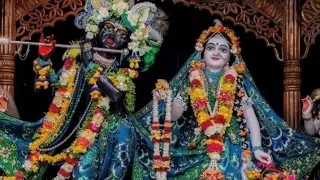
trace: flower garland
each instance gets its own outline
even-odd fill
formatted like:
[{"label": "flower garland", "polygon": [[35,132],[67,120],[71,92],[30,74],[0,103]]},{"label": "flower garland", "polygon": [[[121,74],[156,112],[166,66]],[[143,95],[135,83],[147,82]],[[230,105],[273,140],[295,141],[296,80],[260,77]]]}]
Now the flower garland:
[{"label": "flower garland", "polygon": [[240,126],[240,130],[239,135],[241,137],[242,151],[242,157],[243,163],[247,164],[247,168],[244,171],[248,180],[252,180],[259,179],[261,175],[261,171],[255,166],[254,165],[252,161],[252,153],[249,147],[248,137],[248,133],[249,131],[246,125],[246,120],[243,115],[243,109],[242,104],[243,98],[245,95],[244,87],[242,79],[242,76],[239,75],[237,79],[237,86],[235,103],[234,112],[235,116],[237,116],[237,120]]},{"label": "flower garland", "polygon": [[103,68],[96,64],[93,64],[93,66],[87,74],[86,79],[87,82],[88,80],[89,85],[93,86],[90,89],[90,94],[92,99],[96,99],[100,96],[101,92],[100,88],[98,87],[97,83],[103,70]]},{"label": "flower garland", "polygon": [[213,35],[219,33],[219,34],[224,33],[231,39],[231,43],[232,47],[231,52],[237,56],[240,56],[241,50],[238,39],[235,35],[234,31],[233,30],[223,26],[224,25],[218,24],[214,25],[216,26],[211,27],[207,30],[203,31],[198,40],[197,41],[195,49],[199,52],[203,51],[203,45],[206,41],[209,35]]},{"label": "flower garland", "polygon": [[129,112],[133,112],[135,107],[135,85],[132,79],[138,77],[138,72],[134,70],[123,68],[124,69],[120,69],[116,72],[110,72],[106,74],[106,78],[107,76],[108,78],[116,88],[123,92],[126,92],[125,97],[125,103],[126,107]]},{"label": "flower garland", "polygon": [[[150,137],[152,141],[154,146],[153,163],[153,167],[156,171],[156,179],[159,180],[166,180],[168,171],[170,168],[170,155],[169,151],[172,134],[171,126],[172,128],[171,119],[171,110],[172,92],[170,89],[166,89],[167,93],[166,102],[166,113],[165,118],[164,129],[163,133],[160,132],[162,132],[160,128],[159,118],[158,105],[159,101],[155,93],[153,93],[153,119],[152,126],[151,137]],[[156,85],[157,89],[161,89],[164,87],[162,82],[158,82]],[[160,143],[162,138],[163,140],[163,153],[161,156],[160,151]]]},{"label": "flower garland", "polygon": [[72,49],[67,51],[66,59],[64,60],[64,64],[62,72],[59,78],[58,84],[57,86],[59,87],[56,92],[52,103],[49,108],[49,110],[45,117],[44,123],[40,129],[40,134],[35,135],[36,140],[32,142],[29,146],[31,152],[28,158],[25,162],[23,166],[27,171],[37,172],[39,168],[37,164],[42,159],[48,159],[48,162],[56,162],[64,158],[60,156],[53,157],[53,159],[39,153],[37,150],[40,146],[49,143],[54,136],[59,132],[65,120],[64,118],[66,114],[71,101],[72,95],[74,91],[74,85],[77,69],[76,58],[80,51],[76,49]]},{"label": "flower garland", "polygon": [[0,176],[0,180],[24,180],[25,177],[23,172],[19,171],[15,173],[15,176],[9,176],[11,177],[4,176]]},{"label": "flower garland", "polygon": [[86,26],[85,30],[87,33],[86,38],[90,40],[94,38],[98,34],[99,30],[99,24],[113,17],[119,18],[122,17],[122,18],[126,17],[126,21],[133,31],[130,37],[131,41],[128,44],[128,49],[132,51],[132,56],[127,59],[130,63],[130,68],[134,69],[138,69],[141,61],[140,57],[144,56],[146,54],[154,49],[155,52],[158,49],[154,46],[149,46],[148,43],[149,34],[151,33],[146,23],[148,19],[149,13],[150,10],[147,10],[143,13],[130,12],[129,7],[129,3],[122,0],[114,0],[111,2],[104,2],[99,8],[92,11],[90,16],[88,17]]},{"label": "flower garland", "polygon": [[94,142],[96,138],[100,131],[102,123],[106,119],[110,106],[110,100],[106,97],[99,96],[98,98],[93,99],[94,101],[91,107],[91,110],[84,123],[82,129],[78,135],[78,137],[66,151],[66,161],[60,168],[57,175],[53,180],[62,180],[69,179],[74,168],[78,163],[81,156],[86,153],[86,152]]},{"label": "flower garland", "polygon": [[224,151],[223,136],[227,127],[229,127],[232,116],[233,109],[236,89],[236,74],[230,70],[228,71],[221,77],[215,105],[213,112],[208,103],[208,97],[206,87],[205,77],[202,70],[204,66],[203,62],[195,61],[191,61],[191,69],[189,72],[189,77],[191,85],[189,91],[190,99],[196,119],[197,119],[198,124],[209,139],[207,141],[207,152],[210,158],[211,158],[211,162],[207,170],[204,171],[200,179],[223,179],[224,177],[222,172],[218,168],[218,163],[221,158],[221,153]]},{"label": "flower garland", "polygon": [[39,59],[34,60],[33,62],[33,66],[34,70],[38,76],[35,83],[36,87],[36,89],[41,89],[42,86],[45,89],[47,89],[49,85],[48,75],[49,76],[50,74],[52,69],[52,64],[51,60],[45,61],[42,60],[38,58]]}]

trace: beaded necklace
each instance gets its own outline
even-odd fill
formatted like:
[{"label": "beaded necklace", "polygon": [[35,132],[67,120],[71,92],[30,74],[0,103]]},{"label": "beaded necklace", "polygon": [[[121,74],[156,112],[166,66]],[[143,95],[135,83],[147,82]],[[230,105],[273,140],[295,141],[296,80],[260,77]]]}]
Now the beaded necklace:
[{"label": "beaded necklace", "polygon": [[215,104],[216,96],[219,85],[219,82],[221,77],[225,72],[225,70],[223,69],[218,72],[212,72],[206,68],[203,71],[205,75],[206,79],[206,84],[208,95],[210,105],[212,108]]}]

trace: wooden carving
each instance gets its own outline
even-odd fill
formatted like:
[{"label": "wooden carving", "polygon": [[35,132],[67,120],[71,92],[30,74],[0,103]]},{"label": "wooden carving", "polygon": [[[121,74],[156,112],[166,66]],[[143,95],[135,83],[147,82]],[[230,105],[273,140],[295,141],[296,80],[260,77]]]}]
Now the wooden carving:
[{"label": "wooden carving", "polygon": [[303,38],[303,42],[306,46],[304,52],[301,54],[303,54],[302,58],[306,58],[308,54],[310,46],[315,43],[316,36],[317,37],[320,33],[320,0],[307,0],[304,4],[301,11],[301,37]]},{"label": "wooden carving", "polygon": [[[269,12],[267,17],[264,12],[268,9],[269,1],[265,0],[260,0],[255,2],[252,0],[241,1],[225,0],[173,0],[177,3],[182,3],[187,6],[194,6],[202,10],[208,10],[212,14],[220,15],[224,19],[232,21],[236,25],[242,26],[246,32],[250,32],[254,33],[257,38],[262,39],[266,42],[267,46],[274,48],[276,57],[279,60],[281,60],[278,51],[280,49],[282,40],[281,35],[282,35],[281,28],[278,24],[278,21],[281,21],[281,15],[277,14],[281,12],[281,2],[277,7],[275,11]],[[252,7],[257,6],[257,9]]]},{"label": "wooden carving", "polygon": [[[52,26],[58,21],[63,21],[69,16],[77,14],[84,9],[85,0],[50,0],[52,1],[46,0],[30,0],[30,4],[25,2],[25,0],[18,0],[19,4],[17,8],[18,16],[16,16],[17,26],[17,38],[24,40],[30,40],[32,35],[36,33],[40,33],[45,27]],[[35,4],[35,6],[29,5],[31,4]]]}]

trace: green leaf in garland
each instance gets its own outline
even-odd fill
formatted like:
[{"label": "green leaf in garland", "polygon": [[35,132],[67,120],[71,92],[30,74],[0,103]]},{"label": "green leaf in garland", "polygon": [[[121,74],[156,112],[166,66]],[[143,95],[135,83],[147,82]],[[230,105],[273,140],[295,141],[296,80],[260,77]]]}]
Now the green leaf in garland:
[{"label": "green leaf in garland", "polygon": [[145,72],[146,71],[154,64],[155,58],[156,53],[160,50],[160,47],[158,46],[151,46],[151,48],[146,54],[144,57],[144,66],[142,70],[142,72]]}]

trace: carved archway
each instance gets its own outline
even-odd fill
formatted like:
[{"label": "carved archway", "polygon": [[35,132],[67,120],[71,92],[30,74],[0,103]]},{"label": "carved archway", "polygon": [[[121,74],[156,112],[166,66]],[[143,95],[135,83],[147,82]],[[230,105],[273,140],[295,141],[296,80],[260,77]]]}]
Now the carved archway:
[{"label": "carved archway", "polygon": [[21,40],[30,40],[33,34],[37,33],[41,33],[45,27],[52,26],[58,21],[63,21],[70,16],[74,16],[84,9],[85,0],[50,0],[52,1],[46,0],[27,0],[29,1],[21,0],[17,0],[18,2],[16,12],[17,32],[16,37]]}]

